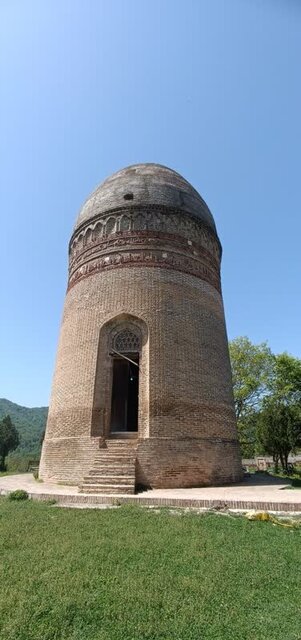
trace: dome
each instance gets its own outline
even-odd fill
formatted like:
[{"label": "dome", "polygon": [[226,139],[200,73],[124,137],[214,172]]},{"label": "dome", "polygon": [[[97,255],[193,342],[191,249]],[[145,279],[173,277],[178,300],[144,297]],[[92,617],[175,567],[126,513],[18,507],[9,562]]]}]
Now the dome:
[{"label": "dome", "polygon": [[76,229],[89,220],[108,211],[125,207],[136,207],[150,205],[159,205],[174,208],[190,214],[202,221],[216,233],[215,223],[212,214],[204,201],[195,189],[180,174],[169,168],[155,163],[146,163],[129,166],[113,174],[98,186],[85,202],[79,214],[75,227]]}]

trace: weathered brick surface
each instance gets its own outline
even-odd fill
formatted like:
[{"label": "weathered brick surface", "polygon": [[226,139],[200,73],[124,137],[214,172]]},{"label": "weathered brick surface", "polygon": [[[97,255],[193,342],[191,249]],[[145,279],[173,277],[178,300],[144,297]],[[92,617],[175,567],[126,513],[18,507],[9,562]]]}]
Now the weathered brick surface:
[{"label": "weathered brick surface", "polygon": [[59,482],[66,482],[72,484],[77,484],[81,478],[89,472],[91,466],[91,462],[99,449],[99,439],[88,436],[66,438],[63,436],[55,438],[46,436],[43,444],[42,457],[40,467],[40,477],[46,480]]},{"label": "weathered brick surface", "polygon": [[82,220],[71,239],[69,280],[58,349],[47,428],[40,469],[41,478],[80,482],[92,467],[99,440],[109,438],[112,378],[112,360],[109,355],[112,332],[127,324],[138,327],[142,335],[142,348],[140,361],[139,418],[137,457],[137,483],[155,487],[192,486],[234,481],[241,477],[241,466],[234,413],[231,375],[219,274],[220,245],[214,228],[194,215],[156,204],[155,212],[151,206],[99,213],[92,219]]},{"label": "weathered brick surface", "polygon": [[240,461],[240,455],[235,441],[212,438],[191,438],[187,437],[179,438],[169,437],[171,438],[153,438],[145,440],[139,443],[136,476],[138,485],[155,488],[193,487],[227,483],[237,481],[239,477]]}]

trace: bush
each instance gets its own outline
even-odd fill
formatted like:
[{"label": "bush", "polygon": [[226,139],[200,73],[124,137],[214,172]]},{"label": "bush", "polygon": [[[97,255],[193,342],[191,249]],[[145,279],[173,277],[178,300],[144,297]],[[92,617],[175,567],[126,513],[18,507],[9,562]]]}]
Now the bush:
[{"label": "bush", "polygon": [[7,470],[11,472],[19,473],[28,472],[29,463],[34,459],[40,456],[34,452],[32,453],[26,453],[26,454],[18,452],[13,452],[7,456],[6,460]]},{"label": "bush", "polygon": [[11,492],[8,496],[9,500],[17,500],[15,501],[27,500],[29,497],[29,495],[27,491],[21,489]]},{"label": "bush", "polygon": [[301,487],[301,478],[295,478],[297,477],[293,478],[292,477],[291,483],[293,487]]}]

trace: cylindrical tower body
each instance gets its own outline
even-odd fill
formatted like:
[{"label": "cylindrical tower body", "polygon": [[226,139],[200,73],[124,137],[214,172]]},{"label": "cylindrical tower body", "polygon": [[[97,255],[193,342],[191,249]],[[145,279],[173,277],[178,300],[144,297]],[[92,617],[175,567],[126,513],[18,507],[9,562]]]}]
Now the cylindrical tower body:
[{"label": "cylindrical tower body", "polygon": [[70,242],[69,279],[59,343],[47,425],[40,468],[40,477],[46,480],[80,483],[92,468],[99,451],[115,440],[115,447],[129,439],[136,458],[135,484],[153,487],[185,487],[238,481],[242,474],[233,400],[231,373],[220,281],[221,248],[213,218],[206,204],[190,184],[174,171],[156,164],[140,164],[121,170],[100,185],[83,206]]}]

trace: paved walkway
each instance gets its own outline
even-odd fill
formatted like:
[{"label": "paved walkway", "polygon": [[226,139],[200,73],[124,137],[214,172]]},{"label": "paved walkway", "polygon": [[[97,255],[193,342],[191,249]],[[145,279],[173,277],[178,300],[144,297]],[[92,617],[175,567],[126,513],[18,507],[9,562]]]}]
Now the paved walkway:
[{"label": "paved walkway", "polygon": [[105,505],[127,503],[133,503],[151,506],[164,506],[205,508],[222,507],[241,510],[253,509],[277,512],[292,512],[301,513],[301,489],[288,490],[289,484],[277,479],[257,474],[238,484],[225,486],[182,489],[156,489],[142,492],[133,496],[125,495],[84,494],[78,492],[78,487],[47,483],[36,481],[31,474],[20,474],[0,477],[0,494],[5,495],[17,489],[23,489],[27,491],[32,499],[40,500],[55,499],[59,505],[68,506],[95,507]]}]

